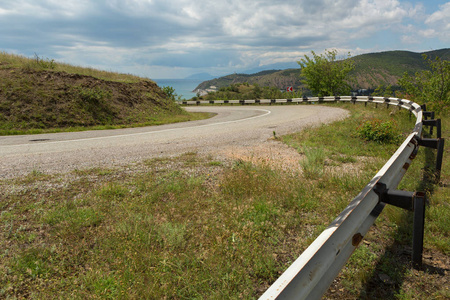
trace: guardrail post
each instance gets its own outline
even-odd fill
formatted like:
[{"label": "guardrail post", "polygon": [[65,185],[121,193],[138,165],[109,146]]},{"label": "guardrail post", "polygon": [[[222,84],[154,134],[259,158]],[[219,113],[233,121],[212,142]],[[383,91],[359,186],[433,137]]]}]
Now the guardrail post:
[{"label": "guardrail post", "polygon": [[[424,124],[429,121],[431,122],[436,120],[433,119],[435,118],[435,114],[434,112],[424,111],[423,112],[424,119],[423,122],[426,122],[422,124],[426,125]],[[430,127],[430,133],[428,134],[433,135],[433,126]],[[431,119],[429,120],[428,121],[428,116]]]},{"label": "guardrail post", "polygon": [[441,128],[441,119],[434,119],[434,113],[434,112],[429,113],[431,114],[426,114],[433,118],[433,119],[429,120],[423,120],[423,125],[431,126],[430,127],[430,135],[434,134],[433,133],[433,128],[436,127],[436,133],[437,139],[434,141],[438,144],[432,146],[431,148],[437,149],[436,166],[436,181],[439,182],[442,165],[444,146],[445,141],[442,137]]},{"label": "guardrail post", "polygon": [[390,191],[384,183],[378,182],[373,190],[379,197],[380,203],[388,204],[405,209],[414,213],[413,218],[413,240],[412,244],[413,248],[412,257],[412,263],[414,268],[420,268],[422,265],[423,241],[424,233],[425,211],[425,205],[426,203],[425,194],[421,192],[413,192],[394,190]]},{"label": "guardrail post", "polygon": [[428,138],[422,138],[416,137],[419,146],[423,146],[429,148],[436,149],[437,151],[436,157],[435,172],[435,182],[439,182],[440,181],[440,177],[442,166],[445,139],[441,138],[434,139]]},{"label": "guardrail post", "polygon": [[426,108],[426,104],[422,104],[421,106],[420,104],[421,109],[423,110],[421,111],[426,111],[427,109]]},{"label": "guardrail post", "polygon": [[441,138],[441,119],[432,119],[430,120],[423,120],[423,125],[430,126],[430,135],[434,134],[433,133],[433,127],[436,127],[437,134],[437,138]]},{"label": "guardrail post", "polygon": [[426,201],[424,193],[416,193],[414,200],[414,217],[413,222],[414,226],[413,231],[413,248],[412,259],[413,267],[417,269],[422,267],[423,240],[424,236],[425,207]]}]

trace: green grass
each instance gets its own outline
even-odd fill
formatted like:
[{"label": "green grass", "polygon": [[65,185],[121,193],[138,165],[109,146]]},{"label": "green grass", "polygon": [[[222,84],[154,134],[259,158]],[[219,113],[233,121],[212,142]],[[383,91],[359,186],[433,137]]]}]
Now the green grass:
[{"label": "green grass", "polygon": [[[129,124],[111,125],[82,126],[64,127],[60,128],[26,129],[0,129],[0,135],[13,135],[36,134],[47,133],[70,132],[76,132],[92,130],[106,130],[110,129],[133,128],[149,126],[153,126],[183,122],[207,119],[210,118],[214,115],[210,113],[194,112],[187,112],[182,114],[169,115],[163,114],[154,116],[150,120],[143,122],[135,122],[137,123],[130,122]],[[6,127],[14,127],[12,126],[5,126]]]},{"label": "green grass", "polygon": [[[0,298],[72,299],[99,298],[123,299],[134,298],[157,299],[254,299],[263,293],[269,286],[356,196],[392,154],[398,145],[364,141],[355,132],[356,127],[372,116],[386,121],[395,118],[399,133],[408,132],[414,125],[406,113],[351,104],[342,106],[352,112],[351,118],[279,138],[298,149],[306,157],[297,170],[282,171],[265,164],[254,164],[244,161],[222,161],[192,152],[173,158],[158,158],[124,168],[78,170],[66,174],[48,175],[36,171],[23,178],[0,181],[0,275]],[[449,163],[445,156],[441,185],[434,185],[421,179],[427,178],[423,168],[428,158],[422,147],[402,183],[404,190],[415,190],[425,186],[430,202],[427,212],[425,239],[425,269],[418,271],[411,270],[409,260],[412,227],[410,214],[394,207],[387,207],[327,293],[326,298],[345,299],[369,298],[408,299],[443,299],[449,296],[444,271],[449,266],[438,263],[449,261],[448,202]],[[394,284],[385,284],[379,281],[380,274],[387,275]],[[450,123],[444,117],[443,134],[449,136]],[[309,174],[304,170],[318,164],[320,172]]]}]

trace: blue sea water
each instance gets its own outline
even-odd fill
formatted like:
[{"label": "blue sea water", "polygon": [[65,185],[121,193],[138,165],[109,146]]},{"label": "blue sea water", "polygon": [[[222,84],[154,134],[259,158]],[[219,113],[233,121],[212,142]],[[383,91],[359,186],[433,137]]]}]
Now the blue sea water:
[{"label": "blue sea water", "polygon": [[158,86],[162,88],[166,86],[169,86],[174,88],[175,89],[175,93],[183,99],[191,99],[191,98],[196,96],[197,95],[193,91],[198,85],[204,81],[205,80],[183,79],[151,79],[156,82]]}]

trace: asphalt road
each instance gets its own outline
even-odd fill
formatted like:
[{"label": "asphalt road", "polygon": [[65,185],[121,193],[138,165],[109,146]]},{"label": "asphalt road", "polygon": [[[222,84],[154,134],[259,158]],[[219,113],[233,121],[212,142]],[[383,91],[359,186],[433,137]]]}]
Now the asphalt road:
[{"label": "asphalt road", "polygon": [[279,106],[213,106],[191,107],[185,108],[190,111],[212,112],[218,114],[212,118],[205,120],[149,127],[108,130],[32,135],[12,136],[0,136],[0,178],[11,178],[27,174],[35,170],[47,173],[62,172],[85,168],[123,165],[159,156],[171,156],[193,151],[212,154],[222,147],[232,145],[248,145],[266,142],[272,137],[274,131],[279,135],[298,131],[307,126],[328,122],[345,117],[349,114],[343,109],[311,105],[284,105]]}]

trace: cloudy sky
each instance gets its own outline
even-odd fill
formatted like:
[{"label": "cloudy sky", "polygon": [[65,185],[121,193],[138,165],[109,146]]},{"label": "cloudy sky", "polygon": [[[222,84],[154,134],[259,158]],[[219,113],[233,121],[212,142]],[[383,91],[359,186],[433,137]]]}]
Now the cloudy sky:
[{"label": "cloudy sky", "polygon": [[312,50],[320,53],[327,49],[337,49],[342,55],[350,51],[352,55],[392,50],[406,50],[420,52],[450,47],[450,1],[424,0],[213,0],[0,0],[0,51],[33,57],[35,53],[42,57],[79,65],[139,75],[154,78],[183,78],[193,74],[205,72],[218,76],[250,70],[280,68],[287,66],[295,67],[297,61]]}]

